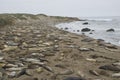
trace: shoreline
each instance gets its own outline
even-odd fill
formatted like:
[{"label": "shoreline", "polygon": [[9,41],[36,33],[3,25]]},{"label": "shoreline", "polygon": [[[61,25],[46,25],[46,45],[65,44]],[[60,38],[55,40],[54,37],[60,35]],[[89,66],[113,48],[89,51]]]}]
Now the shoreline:
[{"label": "shoreline", "polygon": [[[5,76],[2,76],[2,78],[6,78],[9,80],[39,80],[43,79],[52,80],[70,80],[70,77],[76,77],[82,80],[98,80],[96,79],[103,80],[117,80],[119,79],[115,77],[120,77],[115,75],[120,69],[120,68],[116,67],[119,66],[120,60],[120,54],[119,56],[120,51],[120,47],[112,45],[113,44],[108,44],[101,40],[97,40],[86,36],[84,35],[79,35],[65,31],[59,29],[55,27],[55,23],[56,24],[64,22],[70,22],[78,19],[74,18],[56,17],[54,17],[46,16],[42,15],[38,15],[38,19],[32,19],[28,16],[23,16],[27,18],[27,20],[23,20],[17,19],[15,24],[12,26],[5,27],[0,29],[0,35],[1,37],[0,42],[1,58],[0,68],[4,70],[3,73],[1,70],[1,74],[5,73]],[[26,74],[26,73],[30,75],[26,75]]]},{"label": "shoreline", "polygon": [[[75,34],[79,34],[79,35],[85,34],[86,36],[90,36],[91,38],[94,38],[94,39],[102,39],[105,40],[106,43],[110,43],[117,46],[120,46],[120,44],[119,44],[119,37],[118,36],[119,36],[119,31],[117,30],[118,28],[114,28],[114,27],[106,27],[106,26],[112,26],[108,24],[111,23],[112,25],[113,26],[112,22],[101,22],[101,21],[97,21],[97,22],[96,21],[75,21],[70,23],[60,23],[60,24],[56,25],[57,28],[65,31],[68,31],[68,32],[75,33]],[[88,28],[90,31],[86,31],[86,32],[81,31],[82,29]],[[111,29],[115,31],[110,31],[108,32],[107,30]],[[86,24],[84,25],[83,23],[89,23],[89,24]],[[98,25],[98,23],[102,25]],[[103,29],[104,27],[106,27],[105,29]],[[113,37],[111,37],[111,34]],[[117,23],[116,23],[117,24]],[[101,29],[102,28],[102,29]],[[102,36],[103,35],[103,36]]]}]

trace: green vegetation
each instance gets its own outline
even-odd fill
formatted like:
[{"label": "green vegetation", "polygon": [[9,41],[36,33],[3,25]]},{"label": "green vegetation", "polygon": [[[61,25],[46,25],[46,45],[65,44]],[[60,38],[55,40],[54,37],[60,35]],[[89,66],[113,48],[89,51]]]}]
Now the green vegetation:
[{"label": "green vegetation", "polygon": [[41,16],[48,17],[47,15],[43,14],[37,14],[37,16]]},{"label": "green vegetation", "polygon": [[33,19],[37,19],[39,18],[35,15],[31,14],[13,14],[15,18],[16,17],[18,19],[23,20],[27,20],[29,18]]},{"label": "green vegetation", "polygon": [[68,17],[56,16],[51,16],[49,17],[61,20],[67,20],[65,21],[70,20],[80,20],[78,18],[72,17]]},{"label": "green vegetation", "polygon": [[0,14],[0,27],[3,26],[12,25],[16,22],[14,21],[18,19],[22,20],[26,20],[30,18],[31,19],[37,19],[39,18],[35,15],[29,14]]},{"label": "green vegetation", "polygon": [[77,18],[67,17],[55,16],[46,16],[48,15],[43,14],[39,14],[35,15],[31,14],[27,14],[21,13],[22,14],[16,13],[18,14],[0,14],[0,27],[3,26],[11,25],[15,24],[15,21],[18,20],[25,20],[34,19],[35,20],[40,19],[40,16],[45,17],[46,20],[48,18],[46,17],[50,17],[52,21],[53,20],[60,21],[62,22],[67,21],[80,20]]},{"label": "green vegetation", "polygon": [[1,16],[0,14],[0,27],[3,26],[9,25],[13,25],[14,23],[14,21],[12,17],[8,16]]}]

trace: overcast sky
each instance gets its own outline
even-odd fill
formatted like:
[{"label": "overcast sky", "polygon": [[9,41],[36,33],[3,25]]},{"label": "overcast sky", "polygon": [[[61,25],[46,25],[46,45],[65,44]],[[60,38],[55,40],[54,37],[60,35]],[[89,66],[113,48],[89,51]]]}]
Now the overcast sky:
[{"label": "overcast sky", "polygon": [[67,16],[77,16],[79,17],[84,16],[82,17],[89,16],[120,16],[120,0],[0,0],[0,13],[32,13],[36,14],[43,13],[49,15]]}]

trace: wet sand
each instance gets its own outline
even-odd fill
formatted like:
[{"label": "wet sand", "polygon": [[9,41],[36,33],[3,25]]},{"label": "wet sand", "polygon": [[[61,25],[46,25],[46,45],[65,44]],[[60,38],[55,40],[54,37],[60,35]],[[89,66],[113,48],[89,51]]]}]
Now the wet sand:
[{"label": "wet sand", "polygon": [[[40,14],[38,19],[32,19],[28,17],[27,16],[27,20],[24,20],[16,19],[16,23],[12,26],[8,26],[0,28],[0,37],[1,35],[0,42],[0,76],[1,80],[75,80],[77,79],[67,78],[70,77],[76,77],[80,78],[76,80],[119,80],[120,74],[119,75],[120,69],[120,47],[110,44],[103,42],[105,41],[93,39],[84,35],[79,35],[65,31],[60,30],[55,27],[55,25],[60,23],[67,22],[76,21],[79,19],[73,18],[69,18],[53,17],[41,15]],[[117,75],[114,74],[117,73]]]}]

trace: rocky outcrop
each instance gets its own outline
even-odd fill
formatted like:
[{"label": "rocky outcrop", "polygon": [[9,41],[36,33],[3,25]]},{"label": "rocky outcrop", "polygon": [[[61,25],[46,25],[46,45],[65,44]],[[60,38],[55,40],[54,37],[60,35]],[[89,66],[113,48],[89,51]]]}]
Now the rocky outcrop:
[{"label": "rocky outcrop", "polygon": [[83,32],[88,32],[92,30],[88,28],[84,28],[80,31]]},{"label": "rocky outcrop", "polygon": [[111,28],[111,29],[106,30],[106,32],[115,32],[115,30]]},{"label": "rocky outcrop", "polygon": [[88,22],[84,22],[83,25],[88,25],[89,23]]}]

